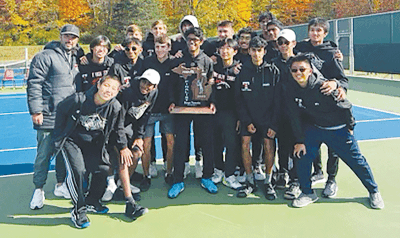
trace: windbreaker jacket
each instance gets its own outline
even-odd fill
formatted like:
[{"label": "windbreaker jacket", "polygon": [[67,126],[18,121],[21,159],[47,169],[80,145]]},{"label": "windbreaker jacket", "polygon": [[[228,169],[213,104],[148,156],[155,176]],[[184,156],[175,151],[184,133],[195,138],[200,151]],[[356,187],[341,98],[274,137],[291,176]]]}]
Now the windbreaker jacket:
[{"label": "windbreaker jacket", "polygon": [[71,61],[71,65],[59,41],[52,41],[45,46],[44,50],[35,55],[31,63],[27,83],[27,99],[29,111],[31,115],[38,113],[43,113],[43,124],[41,125],[34,124],[34,129],[54,129],[55,120],[57,105],[64,99],[72,94],[76,91],[75,81],[79,71],[77,60],[77,52],[72,50]]},{"label": "windbreaker jacket", "polygon": [[236,93],[235,94],[237,106],[237,112],[242,128],[251,124],[267,126],[276,132],[278,129],[278,121],[280,109],[279,71],[277,67],[264,61],[260,66],[254,65],[250,59],[244,63],[236,81],[235,89]]},{"label": "windbreaker jacket", "polygon": [[304,88],[300,87],[292,77],[289,83],[288,87],[284,88],[283,90],[288,100],[288,104],[290,112],[290,116],[293,132],[297,143],[304,143],[304,128],[308,125],[314,125],[325,128],[338,126],[346,124],[349,129],[354,128],[354,122],[351,111],[352,104],[346,99],[339,101],[336,100],[334,94],[328,95],[321,93],[320,87],[325,80],[319,72],[313,72],[308,81],[308,85]]},{"label": "windbreaker jacket", "polygon": [[[94,95],[97,91],[97,87],[93,87],[86,92],[77,92],[68,97],[59,104],[57,110],[57,114],[55,124],[54,136],[53,140],[57,153],[62,147],[64,142],[74,131],[77,127],[81,115],[86,115],[88,112],[93,111],[94,101]],[[103,135],[99,143],[103,145],[102,150],[102,159],[105,164],[110,164],[108,154],[106,148],[110,134],[116,127],[120,118],[121,106],[117,99],[115,97],[103,105],[99,106],[96,110],[100,116],[106,119],[106,124],[103,131]]]}]

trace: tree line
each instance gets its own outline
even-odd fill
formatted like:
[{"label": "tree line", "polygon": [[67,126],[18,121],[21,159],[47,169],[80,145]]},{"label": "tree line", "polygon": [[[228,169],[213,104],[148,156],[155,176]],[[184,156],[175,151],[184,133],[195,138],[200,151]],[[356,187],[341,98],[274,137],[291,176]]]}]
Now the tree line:
[{"label": "tree line", "polygon": [[125,34],[125,27],[132,23],[138,25],[145,33],[149,30],[151,23],[158,19],[162,19],[167,23],[169,34],[178,33],[178,25],[181,18],[185,15],[191,14],[198,18],[200,25],[209,37],[216,34],[216,25],[218,21],[228,19],[235,23],[235,30],[248,26],[258,29],[258,16],[261,12],[270,11],[286,25],[305,23],[311,18],[318,16],[331,19],[391,11],[400,9],[400,0],[394,0],[3,0],[4,4],[0,9],[0,45],[42,45],[59,37],[59,28],[66,23],[71,23],[79,26],[82,32],[80,42],[85,44],[90,42],[94,37],[101,34],[108,36],[113,43],[121,42]]}]

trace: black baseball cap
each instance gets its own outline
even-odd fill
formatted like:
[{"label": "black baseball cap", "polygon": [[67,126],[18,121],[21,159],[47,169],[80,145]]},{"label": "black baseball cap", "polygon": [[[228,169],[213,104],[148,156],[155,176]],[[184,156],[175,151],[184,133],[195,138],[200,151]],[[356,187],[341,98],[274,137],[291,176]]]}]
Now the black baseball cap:
[{"label": "black baseball cap", "polygon": [[60,34],[69,34],[77,36],[79,39],[80,35],[80,32],[78,27],[72,24],[68,24],[64,25],[61,29]]}]

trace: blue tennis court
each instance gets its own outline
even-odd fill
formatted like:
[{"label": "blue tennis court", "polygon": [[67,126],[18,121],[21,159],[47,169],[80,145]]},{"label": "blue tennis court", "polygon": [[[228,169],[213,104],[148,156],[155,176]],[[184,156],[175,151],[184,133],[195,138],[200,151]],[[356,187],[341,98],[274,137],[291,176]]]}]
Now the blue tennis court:
[{"label": "blue tennis court", "polygon": [[[33,128],[29,113],[28,114],[26,93],[17,93],[15,94],[4,94],[0,95],[0,123],[2,127],[0,134],[0,176],[5,175],[27,173],[33,172],[33,164],[36,152],[36,132]],[[357,123],[355,131],[355,135],[358,140],[372,140],[394,138],[400,138],[400,114],[392,113],[365,107],[354,106],[353,110]],[[157,137],[156,144],[157,158],[162,158],[160,146],[160,140],[158,128],[156,128]]]}]

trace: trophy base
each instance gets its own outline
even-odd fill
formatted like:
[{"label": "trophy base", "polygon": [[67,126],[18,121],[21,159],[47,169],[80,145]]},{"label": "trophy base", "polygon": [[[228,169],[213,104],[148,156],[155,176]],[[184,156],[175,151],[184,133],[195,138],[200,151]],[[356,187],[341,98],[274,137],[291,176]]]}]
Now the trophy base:
[{"label": "trophy base", "polygon": [[172,110],[169,112],[172,114],[216,114],[208,107],[181,107],[177,106]]}]

